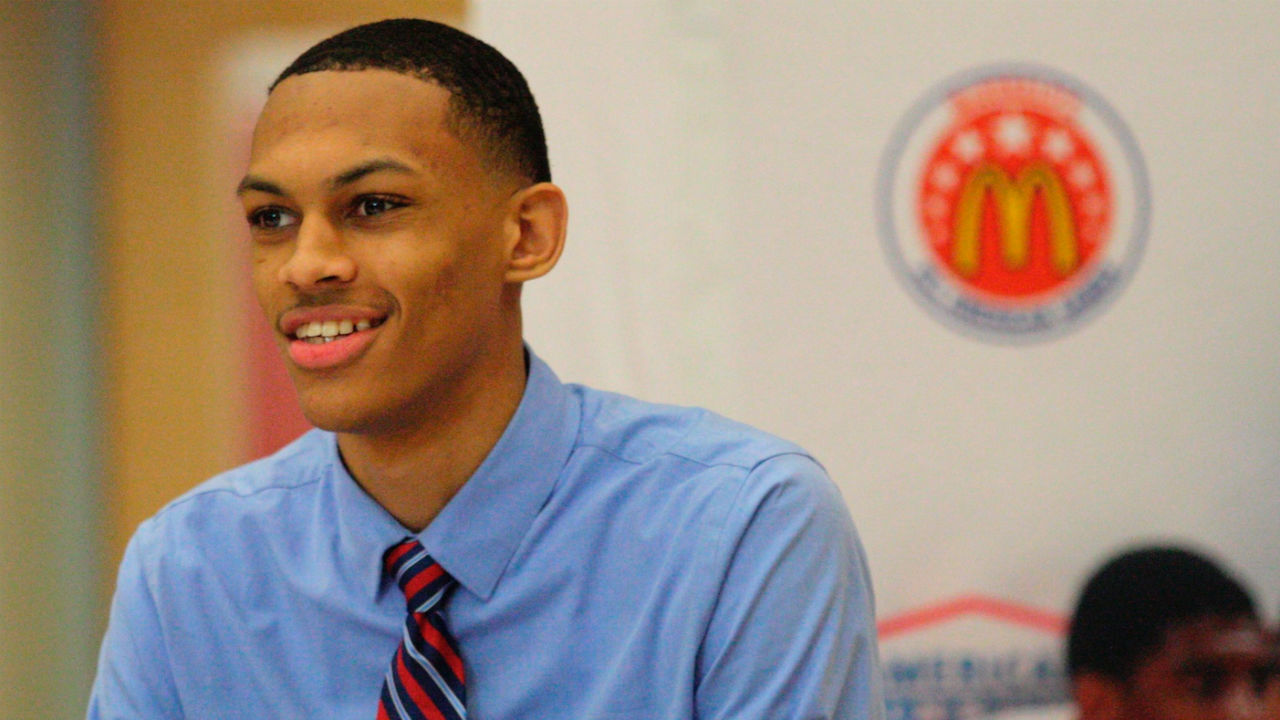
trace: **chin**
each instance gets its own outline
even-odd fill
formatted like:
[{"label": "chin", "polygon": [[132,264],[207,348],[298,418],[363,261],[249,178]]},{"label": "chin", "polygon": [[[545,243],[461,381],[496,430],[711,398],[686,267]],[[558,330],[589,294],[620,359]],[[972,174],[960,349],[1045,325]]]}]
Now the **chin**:
[{"label": "chin", "polygon": [[304,406],[302,411],[304,416],[310,424],[319,429],[337,433],[359,433],[369,425],[360,418],[351,413],[327,411],[309,408]]},{"label": "chin", "polygon": [[327,393],[318,392],[314,389],[310,392],[299,388],[298,401],[303,415],[310,424],[320,429],[338,433],[355,433],[368,432],[376,424],[373,420],[378,414],[375,408],[368,407],[363,403],[353,402],[350,398],[326,397]]}]

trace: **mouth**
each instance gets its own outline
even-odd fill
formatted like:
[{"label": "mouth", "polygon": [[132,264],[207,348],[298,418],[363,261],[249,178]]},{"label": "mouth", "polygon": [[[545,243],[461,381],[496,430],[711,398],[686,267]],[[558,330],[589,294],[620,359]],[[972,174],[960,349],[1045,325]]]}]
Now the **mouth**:
[{"label": "mouth", "polygon": [[355,363],[371,345],[389,316],[370,308],[352,306],[330,305],[321,307],[297,308],[285,313],[281,318],[280,331],[287,343],[287,355],[298,368],[309,370],[323,370],[334,369]]},{"label": "mouth", "polygon": [[301,324],[290,335],[291,339],[311,344],[325,344],[354,333],[372,329],[381,325],[384,318],[376,319],[349,319],[314,321]]}]

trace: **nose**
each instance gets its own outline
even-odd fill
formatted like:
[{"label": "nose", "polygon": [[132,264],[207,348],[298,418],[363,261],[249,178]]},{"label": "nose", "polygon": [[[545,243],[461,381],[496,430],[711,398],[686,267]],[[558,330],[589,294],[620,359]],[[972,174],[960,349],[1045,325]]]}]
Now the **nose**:
[{"label": "nose", "polygon": [[1246,679],[1234,683],[1228,688],[1221,699],[1219,717],[1223,720],[1273,720],[1265,717],[1265,701],[1263,696],[1253,684]]},{"label": "nose", "polygon": [[348,252],[340,232],[324,217],[313,215],[303,219],[299,227],[291,255],[279,269],[279,280],[299,290],[319,289],[347,283],[354,279],[356,272],[356,263]]}]

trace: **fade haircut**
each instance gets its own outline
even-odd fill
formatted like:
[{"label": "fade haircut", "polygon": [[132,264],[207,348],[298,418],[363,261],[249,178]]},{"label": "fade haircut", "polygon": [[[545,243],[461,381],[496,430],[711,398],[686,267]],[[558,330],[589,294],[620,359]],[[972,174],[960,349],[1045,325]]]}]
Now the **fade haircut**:
[{"label": "fade haircut", "polygon": [[322,71],[388,70],[436,83],[450,92],[448,127],[460,140],[472,143],[493,169],[514,174],[532,183],[551,181],[544,131],[538,109],[523,75],[503,54],[477,38],[444,24],[420,19],[390,19],[354,27],[322,41],[303,53],[271,84],[270,91],[290,76]]},{"label": "fade haircut", "polygon": [[1183,548],[1151,546],[1130,550],[1109,561],[1096,571],[1083,588],[1072,619],[1068,638],[1067,667],[1070,677],[1092,672],[1122,683],[1129,683],[1141,664],[1161,648],[1169,631],[1208,618],[1258,620],[1255,605],[1246,589],[1208,558]]}]

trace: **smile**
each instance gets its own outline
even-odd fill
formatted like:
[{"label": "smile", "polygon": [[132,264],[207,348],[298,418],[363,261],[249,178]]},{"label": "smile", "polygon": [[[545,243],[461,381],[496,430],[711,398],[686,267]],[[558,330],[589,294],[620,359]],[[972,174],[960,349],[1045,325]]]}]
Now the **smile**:
[{"label": "smile", "polygon": [[294,334],[295,339],[312,344],[322,344],[359,331],[368,330],[380,323],[364,319],[356,320],[344,319],[342,320],[329,320],[306,323],[298,327]]},{"label": "smile", "polygon": [[377,337],[386,318],[351,315],[341,318],[338,312],[336,317],[299,322],[293,330],[286,335],[289,339],[287,354],[297,367],[307,370],[327,370],[348,365],[360,358]]}]

